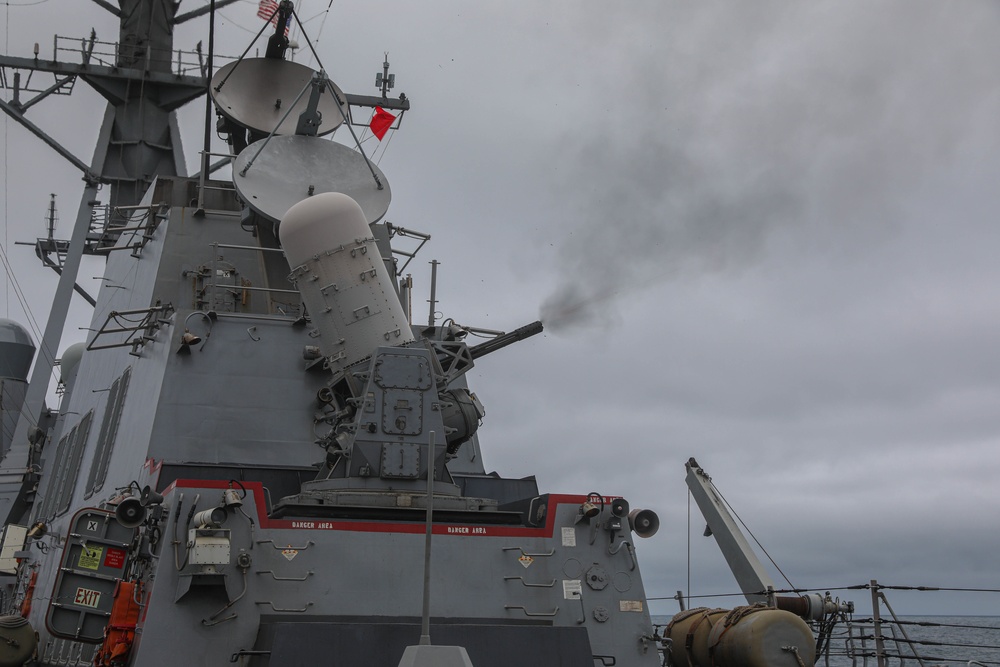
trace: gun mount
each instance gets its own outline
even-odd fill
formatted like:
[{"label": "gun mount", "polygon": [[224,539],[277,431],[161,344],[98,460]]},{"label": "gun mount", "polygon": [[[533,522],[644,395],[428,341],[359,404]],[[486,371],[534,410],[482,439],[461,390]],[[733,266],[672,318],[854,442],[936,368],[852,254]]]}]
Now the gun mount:
[{"label": "gun mount", "polygon": [[328,192],[307,198],[291,207],[281,220],[278,230],[291,273],[315,328],[316,346],[308,349],[306,356],[332,373],[327,385],[317,394],[320,408],[314,421],[319,443],[328,453],[316,480],[303,484],[302,493],[278,504],[294,505],[296,514],[321,512],[321,507],[396,505],[399,493],[414,494],[426,488],[428,466],[434,467],[435,495],[453,498],[453,510],[479,510],[496,506],[488,500],[460,497],[460,489],[450,478],[446,464],[476,432],[486,411],[476,396],[466,388],[463,375],[474,365],[473,360],[543,331],[541,322],[535,322],[470,348],[462,339],[469,331],[457,326],[424,330],[422,340],[414,337],[361,206],[347,194]]},{"label": "gun mount", "polygon": [[469,350],[472,358],[476,359],[496,351],[514,343],[524,340],[543,331],[543,323],[540,321],[536,321],[510,332],[500,335],[486,342],[470,347]]}]

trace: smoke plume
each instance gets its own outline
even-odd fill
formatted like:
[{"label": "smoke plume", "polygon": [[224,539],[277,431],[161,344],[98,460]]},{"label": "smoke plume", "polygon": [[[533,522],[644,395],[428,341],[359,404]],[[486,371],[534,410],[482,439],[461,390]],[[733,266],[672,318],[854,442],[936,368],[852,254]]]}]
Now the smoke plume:
[{"label": "smoke plume", "polygon": [[592,30],[595,39],[626,45],[629,54],[606,53],[604,62],[590,71],[606,111],[593,125],[571,126],[559,146],[572,146],[557,181],[569,206],[557,262],[563,278],[541,307],[548,330],[603,322],[603,311],[616,299],[686,274],[710,271],[739,271],[763,258],[775,233],[802,245],[835,244],[848,253],[852,243],[871,243],[905,222],[906,195],[924,187],[955,153],[974,144],[973,129],[997,110],[995,63],[1000,55],[1000,40],[971,39],[969,34],[994,27],[996,10],[988,3],[964,3],[962,13],[934,2],[756,3],[752,7],[706,4],[649,8],[641,23],[633,16],[602,17],[601,23],[575,24],[573,30]]}]

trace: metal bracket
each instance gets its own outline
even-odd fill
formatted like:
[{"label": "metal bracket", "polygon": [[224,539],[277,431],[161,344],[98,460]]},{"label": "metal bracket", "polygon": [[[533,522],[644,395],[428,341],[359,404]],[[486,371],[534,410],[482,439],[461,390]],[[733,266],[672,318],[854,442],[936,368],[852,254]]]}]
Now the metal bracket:
[{"label": "metal bracket", "polygon": [[[90,351],[120,347],[133,347],[133,354],[138,355],[138,349],[152,340],[154,335],[162,325],[171,323],[168,318],[174,311],[172,304],[168,303],[162,305],[158,304],[150,308],[121,311],[111,311],[88,344],[86,349]],[[95,345],[101,336],[112,336],[117,334],[124,334],[124,338],[116,342],[99,345]]]},{"label": "metal bracket", "polygon": [[305,576],[299,577],[283,577],[279,576],[271,570],[266,570],[262,571],[257,571],[254,573],[259,575],[264,574],[270,574],[275,581],[304,581],[315,573],[311,570],[307,572]]},{"label": "metal bracket", "polygon": [[550,588],[554,586],[556,582],[555,578],[548,583],[529,583],[524,581],[523,577],[517,576],[505,576],[504,579],[506,581],[515,580],[519,580],[523,586],[528,587]]},{"label": "metal bracket", "polygon": [[549,557],[554,555],[555,550],[553,549],[546,553],[530,553],[525,551],[523,547],[515,546],[513,547],[503,547],[502,550],[505,551],[520,551],[523,556],[534,557]]},{"label": "metal bracket", "polygon": [[552,612],[529,612],[524,606],[518,605],[505,605],[504,608],[508,610],[519,609],[527,616],[534,617],[536,616],[551,617],[555,616],[559,610],[558,605]]},{"label": "metal bracket", "polygon": [[271,544],[274,549],[279,550],[291,549],[299,551],[303,551],[316,543],[310,540],[303,546],[280,545],[269,539],[266,540],[260,540],[256,542],[258,545]]},{"label": "metal bracket", "polygon": [[255,601],[255,604],[260,605],[269,605],[273,611],[278,612],[304,613],[309,609],[307,608],[315,604],[311,601],[306,602],[304,608],[283,608],[275,606],[273,602],[267,601]]}]

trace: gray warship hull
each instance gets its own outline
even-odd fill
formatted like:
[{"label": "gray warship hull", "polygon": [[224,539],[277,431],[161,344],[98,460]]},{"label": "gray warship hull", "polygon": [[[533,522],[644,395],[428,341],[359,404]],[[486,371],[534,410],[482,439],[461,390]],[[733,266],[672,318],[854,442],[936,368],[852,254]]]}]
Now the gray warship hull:
[{"label": "gray warship hull", "polygon": [[[315,412],[327,374],[308,369],[300,351],[314,339],[298,316],[261,313],[238,286],[267,284],[256,259],[240,262],[234,256],[259,254],[244,248],[246,233],[230,212],[196,214],[192,207],[168,205],[177,192],[186,203],[190,180],[159,180],[140,207],[158,222],[134,252],[127,233],[117,243],[126,250],[110,254],[92,328],[98,331],[66,386],[62,416],[53,423],[49,447],[63,450],[44,461],[29,523],[45,523],[49,553],[27,546],[19,570],[38,574],[30,620],[41,632],[39,664],[87,663],[103,641],[107,612],[78,597],[81,589],[112,599],[111,579],[123,576],[143,583],[130,664],[161,664],[167,656],[181,664],[224,664],[234,657],[248,664],[293,665],[336,657],[341,664],[392,665],[419,636],[424,538],[423,494],[419,488],[381,491],[381,504],[275,506],[316,477]],[[533,480],[503,480],[456,457],[450,482],[475,494],[474,508],[438,509],[434,527],[431,608],[435,641],[465,646],[475,665],[591,665],[595,654],[621,665],[659,664],[649,613],[633,549],[589,519],[580,522],[580,507],[588,497],[539,495]],[[114,511],[131,482],[134,490],[148,486],[164,496],[155,529],[128,527],[128,539],[105,539],[106,524],[118,524]],[[191,512],[222,506],[225,489],[245,496],[223,525],[222,556],[194,562]],[[129,553],[121,572],[101,564],[91,578],[79,562],[98,544]],[[79,508],[110,507],[92,537],[74,521]],[[238,283],[215,267],[219,281],[198,298],[204,267],[240,266]],[[188,354],[179,354],[185,330],[198,332],[204,342]],[[209,300],[214,308],[210,321],[198,300]],[[483,498],[493,501],[494,511],[478,510]],[[76,578],[58,577],[75,568]]]},{"label": "gray warship hull", "polygon": [[[39,255],[57,255],[63,273],[48,331],[30,379],[25,368],[8,372],[4,418],[12,423],[0,474],[0,505],[5,517],[5,614],[26,618],[38,634],[37,646],[0,657],[3,664],[74,665],[299,665],[304,664],[397,665],[407,646],[419,644],[425,599],[434,645],[463,646],[476,667],[662,664],[638,566],[628,503],[617,497],[540,494],[533,478],[507,479],[485,471],[476,432],[483,408],[463,379],[476,358],[541,330],[538,324],[479,347],[464,344],[467,331],[446,323],[413,326],[393,239],[404,235],[380,219],[389,195],[383,174],[355,156],[331,166],[316,112],[379,106],[401,113],[410,107],[407,98],[345,96],[320,73],[309,74],[293,143],[244,122],[239,93],[219,104],[219,123],[236,156],[233,181],[208,179],[211,154],[203,154],[203,175],[183,178],[174,110],[207,89],[211,72],[174,73],[171,30],[180,17],[175,3],[121,1],[122,37],[114,65],[73,64],[4,57],[3,67],[83,77],[110,100],[93,163],[79,165],[88,183],[72,240],[38,239]],[[60,409],[44,407],[45,391],[80,256],[86,252],[107,257],[86,342],[63,356]],[[304,256],[295,258],[279,241],[290,227],[283,211],[319,192],[350,197],[363,229],[332,245],[311,247],[330,225],[305,222]],[[247,171],[273,138],[272,148],[305,143],[333,173],[308,184],[283,174],[281,153],[266,153],[249,178]],[[32,345],[15,336],[4,358],[30,359]],[[3,110],[31,130],[17,92]],[[280,30],[270,37],[268,58],[283,63]],[[655,514],[645,513],[638,535],[655,531]],[[108,205],[96,201],[100,184],[111,185]],[[423,591],[425,563],[429,563],[429,597]],[[323,95],[333,95],[340,104],[317,105]]]}]

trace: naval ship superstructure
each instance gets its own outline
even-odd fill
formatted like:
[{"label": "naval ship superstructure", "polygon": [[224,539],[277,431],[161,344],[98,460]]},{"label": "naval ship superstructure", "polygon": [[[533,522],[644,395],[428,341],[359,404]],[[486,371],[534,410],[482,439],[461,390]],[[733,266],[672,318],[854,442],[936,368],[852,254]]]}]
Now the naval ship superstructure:
[{"label": "naval ship superstructure", "polygon": [[[244,57],[214,68],[212,45],[198,69],[185,71],[171,41],[176,24],[208,14],[208,6],[185,13],[171,0],[122,0],[98,5],[120,16],[121,34],[109,60],[93,39],[80,50],[82,62],[3,56],[6,113],[80,168],[86,184],[71,240],[38,239],[37,253],[62,271],[53,309],[37,353],[28,333],[10,321],[0,326],[4,432],[0,503],[6,526],[2,558],[4,665],[393,665],[425,636],[436,645],[463,646],[475,667],[650,666],[662,664],[636,555],[635,538],[656,532],[657,516],[611,494],[542,494],[533,478],[508,479],[484,469],[477,432],[486,410],[464,380],[477,359],[541,331],[537,322],[472,346],[466,337],[485,332],[447,320],[413,324],[405,262],[428,236],[386,223],[389,181],[362,151],[353,127],[368,125],[373,109],[402,118],[411,101],[387,94],[394,82],[385,63],[378,96],[344,94],[325,74],[288,60],[288,36],[275,26],[262,57]],[[27,119],[32,104],[75,79],[85,80],[109,101],[93,160],[87,165]],[[208,90],[213,101],[212,129],[226,137],[232,154],[212,155],[206,145],[198,175],[186,177],[175,113]],[[95,304],[87,340],[61,353],[59,408],[44,405],[67,306],[76,289]],[[100,291],[91,298],[74,282],[83,253],[107,257]],[[277,27],[297,18],[287,0],[272,10]],[[51,73],[56,83],[32,90],[29,73]],[[209,178],[219,164],[231,166],[232,180]],[[429,597],[421,587],[429,561]],[[430,622],[422,627],[426,599]]]}]

